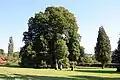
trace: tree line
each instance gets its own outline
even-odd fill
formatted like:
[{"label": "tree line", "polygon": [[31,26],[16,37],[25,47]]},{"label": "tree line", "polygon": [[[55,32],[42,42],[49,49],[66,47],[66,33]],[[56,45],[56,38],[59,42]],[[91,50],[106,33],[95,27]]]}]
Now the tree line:
[{"label": "tree line", "polygon": [[[38,67],[45,64],[52,66],[50,67],[55,67],[56,69],[60,66],[62,65],[65,67],[71,66],[70,65],[70,63],[73,64],[73,62],[79,62],[81,61],[83,56],[84,56],[82,53],[84,49],[80,45],[81,37],[78,33],[78,26],[76,22],[76,18],[73,13],[69,12],[69,10],[64,8],[65,7],[55,7],[51,6],[53,7],[47,7],[44,12],[40,12],[35,14],[35,16],[30,18],[28,22],[28,31],[24,32],[23,35],[24,35],[23,40],[25,44],[21,49],[20,53],[21,61],[20,65],[24,67]],[[111,62],[111,57],[112,55],[111,50],[111,46],[109,38],[106,33],[102,25],[99,28],[97,42],[95,48],[95,59],[102,64],[102,68],[104,68],[107,63]],[[115,51],[118,52],[119,52],[119,48]],[[118,54],[117,52],[116,54]]]},{"label": "tree line", "polygon": [[52,67],[58,68],[59,64],[61,64],[65,67],[68,67],[69,65],[69,61],[73,61],[73,62],[78,60],[80,55],[80,45],[79,40],[80,42],[80,35],[76,32],[78,32],[78,25],[77,25],[75,16],[73,14],[63,7],[47,7],[45,11],[46,12],[40,12],[35,14],[35,16],[30,18],[28,22],[28,31],[27,31],[23,33],[24,37],[23,40],[25,44],[21,49],[20,53],[21,59],[21,64],[19,65],[26,67],[39,67],[39,65],[46,64],[51,66]]},{"label": "tree line", "polygon": [[[47,7],[44,12],[35,13],[34,17],[29,18],[28,23],[28,30],[24,32],[23,33],[23,37],[24,45],[25,46],[21,47],[19,55],[20,60],[19,65],[22,67],[32,67],[49,66],[52,68],[58,69],[58,68],[62,69],[62,67],[71,67],[73,68],[75,63],[89,62],[89,61],[93,60],[101,63],[102,64],[102,68],[104,68],[106,64],[110,63],[111,61],[116,63],[120,63],[119,56],[120,48],[119,43],[120,45],[120,39],[118,42],[118,47],[112,54],[111,50],[111,46],[109,38],[106,33],[104,27],[102,26],[99,27],[98,36],[95,48],[94,49],[95,53],[93,57],[91,59],[85,54],[84,47],[80,45],[81,40],[81,36],[82,35],[78,34],[78,28],[79,28],[76,22],[76,18],[73,13],[63,7],[58,7],[50,6],[52,7]],[[8,49],[8,57],[9,55],[9,54],[13,53],[13,42],[11,37],[10,37]],[[117,68],[118,71],[120,71],[119,65]],[[1,53],[3,53],[3,50],[0,50]],[[112,59],[113,57],[113,61]]]},{"label": "tree line", "polygon": [[2,62],[1,61],[2,65],[4,64],[5,65],[10,65],[14,63],[15,64],[17,64],[19,61],[20,60],[19,55],[19,50],[18,52],[14,52],[14,44],[12,36],[10,37],[9,37],[8,50],[7,54],[6,52],[5,54],[4,49],[0,49],[0,58],[5,60],[7,62]]}]

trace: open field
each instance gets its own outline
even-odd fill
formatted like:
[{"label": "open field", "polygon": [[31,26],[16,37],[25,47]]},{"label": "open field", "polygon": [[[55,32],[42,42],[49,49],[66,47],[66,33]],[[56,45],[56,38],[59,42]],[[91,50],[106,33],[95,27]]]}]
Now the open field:
[{"label": "open field", "polygon": [[59,71],[61,70],[57,70],[57,71],[53,69],[38,69],[26,68],[10,67],[0,67],[0,80],[120,80],[120,73],[116,73],[116,71],[115,73],[116,69],[112,69],[108,68],[102,70],[101,68],[87,67],[83,68],[85,67],[80,67],[79,69],[75,69],[75,71],[70,71],[70,69]]}]

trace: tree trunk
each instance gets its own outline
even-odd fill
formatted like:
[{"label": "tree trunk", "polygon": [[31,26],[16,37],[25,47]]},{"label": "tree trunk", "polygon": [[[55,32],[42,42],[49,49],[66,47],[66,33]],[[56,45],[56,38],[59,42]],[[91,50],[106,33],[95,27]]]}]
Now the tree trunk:
[{"label": "tree trunk", "polygon": [[102,64],[102,69],[104,69],[104,66]]},{"label": "tree trunk", "polygon": [[55,70],[58,70],[58,64],[57,59],[55,65]]},{"label": "tree trunk", "polygon": [[71,67],[71,71],[75,70],[74,69],[74,63],[72,63]]},{"label": "tree trunk", "polygon": [[106,68],[105,67],[105,63],[102,63],[102,69]]},{"label": "tree trunk", "polygon": [[60,70],[62,70],[62,64],[60,64]]}]

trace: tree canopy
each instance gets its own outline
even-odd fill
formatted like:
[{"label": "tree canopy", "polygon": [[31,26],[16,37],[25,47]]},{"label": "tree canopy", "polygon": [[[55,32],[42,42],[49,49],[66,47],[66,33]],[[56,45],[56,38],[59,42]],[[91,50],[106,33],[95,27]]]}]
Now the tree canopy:
[{"label": "tree canopy", "polygon": [[[39,66],[40,63],[41,65],[41,61],[47,63],[45,64],[55,65],[56,55],[61,59],[64,57],[69,60],[71,61],[75,61],[78,60],[80,53],[80,46],[79,41],[78,28],[74,14],[73,14],[63,7],[55,7],[51,6],[53,7],[47,7],[44,12],[40,12],[35,14],[35,16],[30,18],[28,21],[28,31],[26,31],[22,34],[24,35],[23,40],[25,43],[25,44],[21,49],[20,53],[21,59],[21,65],[23,66],[31,64],[34,66]],[[64,38],[63,38],[62,34],[63,35],[64,33]],[[60,50],[61,49],[63,50]]]}]

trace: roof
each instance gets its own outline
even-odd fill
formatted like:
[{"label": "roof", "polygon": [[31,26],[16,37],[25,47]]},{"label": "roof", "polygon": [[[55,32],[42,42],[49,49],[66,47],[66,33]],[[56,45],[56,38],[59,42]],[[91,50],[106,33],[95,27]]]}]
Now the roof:
[{"label": "roof", "polygon": [[0,63],[6,62],[6,60],[4,58],[0,58]]}]

